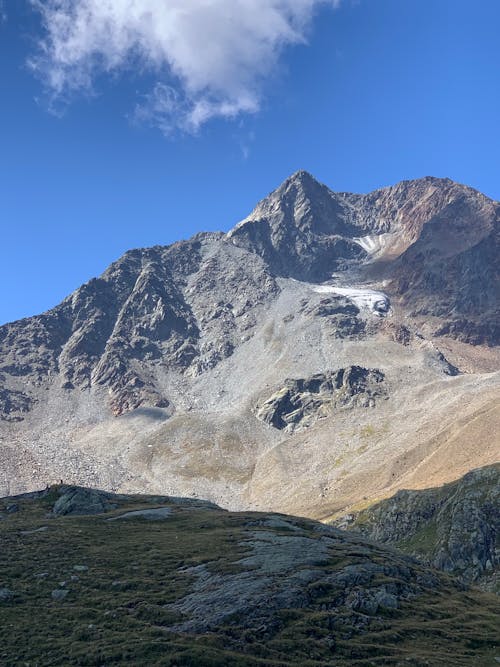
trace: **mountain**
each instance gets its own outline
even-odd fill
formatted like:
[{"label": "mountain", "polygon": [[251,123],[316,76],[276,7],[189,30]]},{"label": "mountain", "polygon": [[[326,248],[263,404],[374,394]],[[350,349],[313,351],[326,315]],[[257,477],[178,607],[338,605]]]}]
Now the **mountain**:
[{"label": "mountain", "polygon": [[497,634],[498,598],[466,586],[395,551],[355,535],[307,519],[268,513],[230,513],[210,503],[183,498],[120,495],[60,484],[37,493],[0,499],[0,535],[3,556],[0,583],[1,664],[7,667],[21,665],[180,665],[198,667],[226,665],[243,666],[402,665],[451,667],[492,665],[498,655]]},{"label": "mountain", "polygon": [[359,532],[365,537],[384,544],[389,544],[433,566],[459,577],[463,581],[499,593],[500,549],[500,515],[498,511],[500,500],[500,464],[468,472],[463,478],[442,487],[417,491],[401,490],[391,498],[380,502],[360,512],[350,514],[334,522],[338,527]]},{"label": "mountain", "polygon": [[456,479],[471,469],[493,463],[499,459],[499,323],[498,237],[500,205],[474,190],[446,179],[423,178],[361,195],[333,192],[305,172],[297,172],[257,205],[253,212],[228,233],[203,233],[172,245],[132,250],[48,312],[0,327],[0,493],[9,494],[29,491],[58,480],[124,492],[144,492],[203,497],[233,509],[263,509],[329,519],[405,488],[426,488]]},{"label": "mountain", "polygon": [[438,316],[447,320],[438,333],[451,333],[466,342],[500,343],[499,293],[500,289],[498,258],[500,247],[500,205],[476,191],[447,179],[427,178],[409,181],[365,195],[332,192],[305,172],[298,172],[258,205],[251,215],[230,232],[229,236],[237,245],[260,255],[280,275],[308,281],[326,281],[333,272],[347,267],[350,263],[373,264],[371,275],[390,281],[390,288],[415,315]]}]

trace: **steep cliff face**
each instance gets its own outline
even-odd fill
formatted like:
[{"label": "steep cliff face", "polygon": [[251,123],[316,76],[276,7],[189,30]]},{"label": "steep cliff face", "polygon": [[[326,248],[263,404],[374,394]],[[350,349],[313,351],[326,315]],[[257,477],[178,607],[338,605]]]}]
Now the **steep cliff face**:
[{"label": "steep cliff face", "polygon": [[[197,375],[230,355],[238,341],[255,327],[257,308],[278,293],[278,287],[262,261],[238,261],[238,251],[221,241],[221,234],[201,234],[193,240],[172,245],[128,252],[101,276],[88,282],[48,313],[0,327],[0,372],[5,383],[0,403],[4,419],[20,419],[34,399],[23,388],[30,384],[39,385],[56,381],[67,391],[102,386],[108,391],[110,408],[115,416],[144,405],[166,408],[170,405],[169,397],[158,385],[154,372],[160,367]],[[8,386],[20,378],[28,379],[20,387]]]},{"label": "steep cliff face", "polygon": [[347,260],[360,260],[367,255],[365,251],[353,238],[369,231],[353,213],[353,209],[346,197],[332,192],[306,172],[300,171],[285,181],[280,187],[259,203],[250,216],[230,231],[228,236],[234,244],[262,257],[276,274],[301,280],[321,282],[330,278],[333,271],[344,268]]},{"label": "steep cliff face", "polygon": [[459,480],[443,487],[421,491],[400,491],[393,497],[357,514],[349,515],[337,521],[337,525],[360,532],[371,539],[394,546],[464,580],[469,583],[473,582],[485,588],[499,592],[500,546],[500,464],[472,471]]},{"label": "steep cliff face", "polygon": [[411,313],[443,318],[446,322],[438,329],[437,334],[451,334],[458,338],[469,342],[496,345],[500,342],[500,312],[499,307],[500,279],[498,258],[500,250],[500,206],[473,190],[452,183],[442,192],[446,197],[441,208],[430,216],[414,243],[399,257],[392,270],[393,289],[402,296]]}]

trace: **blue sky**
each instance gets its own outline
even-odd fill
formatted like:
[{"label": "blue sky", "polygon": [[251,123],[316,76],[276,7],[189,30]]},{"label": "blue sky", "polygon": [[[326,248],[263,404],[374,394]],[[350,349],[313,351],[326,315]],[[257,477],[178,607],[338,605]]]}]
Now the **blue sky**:
[{"label": "blue sky", "polygon": [[[496,0],[345,0],[336,7],[325,0],[233,0],[191,0],[192,12],[180,23],[170,22],[169,8],[180,0],[164,0],[161,12],[150,25],[142,16],[120,16],[112,26],[95,0],[65,0],[67,11],[84,12],[85,29],[68,43],[61,22],[56,0],[43,0],[44,17],[26,0],[4,0],[0,36],[0,323],[41,312],[53,306],[129,248],[168,243],[202,230],[226,230],[251,211],[255,203],[295,170],[305,168],[334,190],[364,192],[402,180],[426,175],[447,176],[475,187],[500,200],[500,3]],[[141,8],[153,0],[133,0]],[[280,10],[268,15],[270,5]],[[109,0],[118,7],[124,0]]]}]

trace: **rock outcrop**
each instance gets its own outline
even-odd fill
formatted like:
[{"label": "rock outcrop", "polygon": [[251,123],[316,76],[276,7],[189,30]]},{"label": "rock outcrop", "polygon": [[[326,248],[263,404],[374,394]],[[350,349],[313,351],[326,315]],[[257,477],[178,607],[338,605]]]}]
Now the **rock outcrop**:
[{"label": "rock outcrop", "polygon": [[101,514],[116,508],[116,504],[111,503],[112,494],[92,489],[86,489],[75,487],[68,487],[62,486],[58,489],[59,493],[59,497],[53,506],[52,511],[55,516],[84,515]]},{"label": "rock outcrop", "polygon": [[421,491],[400,491],[393,497],[355,515],[351,515],[339,520],[336,525],[359,531],[364,535],[379,542],[392,545],[440,569],[453,574],[468,583],[473,582],[485,588],[499,592],[500,546],[500,464],[472,471],[459,480],[443,487]]},{"label": "rock outcrop", "polygon": [[301,306],[300,311],[310,316],[324,318],[328,323],[331,334],[337,338],[346,338],[355,340],[362,337],[366,330],[366,322],[364,318],[360,316],[360,310],[353,301],[338,295],[330,295],[322,298],[316,303],[312,303],[305,299],[301,301]]},{"label": "rock outcrop", "polygon": [[329,416],[336,408],[371,407],[375,406],[375,400],[386,395],[386,391],[383,386],[384,374],[379,370],[354,366],[323,373],[304,379],[287,379],[282,387],[256,407],[256,416],[266,423],[278,429],[293,431],[309,427],[318,420]]}]

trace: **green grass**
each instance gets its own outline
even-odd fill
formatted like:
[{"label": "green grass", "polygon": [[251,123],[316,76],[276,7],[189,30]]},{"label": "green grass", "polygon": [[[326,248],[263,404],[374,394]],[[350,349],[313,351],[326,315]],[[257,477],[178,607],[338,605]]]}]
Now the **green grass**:
[{"label": "green grass", "polygon": [[[477,591],[461,592],[444,578],[443,590],[407,601],[401,609],[371,620],[361,633],[358,616],[331,608],[335,593],[325,587],[309,591],[316,607],[282,610],[266,628],[247,628],[244,617],[226,622],[217,632],[201,634],[179,634],[168,629],[181,618],[165,606],[191,592],[194,579],[185,569],[202,563],[222,574],[238,571],[237,561],[246,551],[241,545],[247,525],[263,515],[247,513],[228,513],[218,510],[175,508],[171,517],[163,521],[105,521],[111,516],[47,518],[47,514],[58,495],[56,491],[41,500],[19,500],[20,511],[0,522],[0,584],[16,592],[15,599],[0,604],[0,663],[1,667],[69,665],[103,666],[191,666],[304,665],[408,665],[471,666],[492,665],[495,652],[497,599]],[[361,558],[363,553],[339,542],[338,554],[327,567],[332,570]],[[130,497],[115,512],[154,506],[141,497]],[[66,580],[70,593],[63,601],[53,601],[50,593]],[[383,549],[373,548],[373,560],[383,562],[386,555]],[[311,523],[303,519],[295,523],[312,536]],[[23,536],[19,532],[34,529],[47,525],[47,530]],[[75,564],[89,567],[85,572],[75,571]]]},{"label": "green grass", "polygon": [[398,542],[396,546],[405,552],[425,556],[427,556],[435,550],[438,543],[438,529],[437,522],[434,520],[422,525],[414,534],[407,538]]}]

